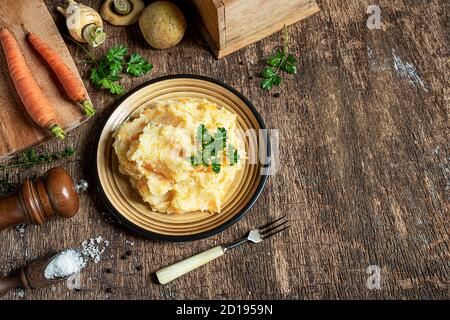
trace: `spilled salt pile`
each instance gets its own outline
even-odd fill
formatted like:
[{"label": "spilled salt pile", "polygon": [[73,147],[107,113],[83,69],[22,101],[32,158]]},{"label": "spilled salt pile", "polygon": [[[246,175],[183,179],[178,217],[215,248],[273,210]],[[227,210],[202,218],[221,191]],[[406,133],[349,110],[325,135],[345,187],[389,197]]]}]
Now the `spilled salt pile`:
[{"label": "spilled salt pile", "polygon": [[47,266],[45,270],[45,278],[50,279],[64,278],[79,272],[86,266],[86,262],[84,258],[80,252],[76,250],[72,249],[67,249],[59,254],[54,258],[51,261]]},{"label": "spilled salt pile", "polygon": [[55,256],[46,267],[45,272],[45,277],[48,279],[52,279],[65,278],[73,275],[81,271],[86,266],[87,262],[91,261],[95,263],[99,263],[101,259],[102,255],[110,244],[109,240],[105,240],[100,236],[86,240],[81,243],[81,247],[79,250],[73,249],[68,249]]},{"label": "spilled salt pile", "polygon": [[105,240],[100,236],[97,236],[99,237],[89,239],[82,242],[81,247],[82,245],[82,253],[85,258],[90,260],[96,263],[100,262],[102,254],[103,254],[106,248],[110,245],[109,241]]}]

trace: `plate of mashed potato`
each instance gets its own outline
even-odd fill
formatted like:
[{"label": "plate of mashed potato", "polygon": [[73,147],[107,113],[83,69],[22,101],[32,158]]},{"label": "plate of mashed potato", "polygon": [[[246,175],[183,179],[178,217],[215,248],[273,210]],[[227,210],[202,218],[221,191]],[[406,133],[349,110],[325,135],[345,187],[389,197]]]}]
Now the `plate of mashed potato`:
[{"label": "plate of mashed potato", "polygon": [[99,139],[97,150],[96,165],[99,191],[109,210],[126,226],[138,234],[157,240],[180,241],[196,240],[214,235],[224,230],[242,218],[252,207],[260,195],[267,181],[266,173],[270,156],[270,145],[259,132],[265,129],[263,120],[249,101],[234,89],[218,81],[205,77],[189,75],[176,75],[153,80],[132,91],[120,102],[106,122]]}]

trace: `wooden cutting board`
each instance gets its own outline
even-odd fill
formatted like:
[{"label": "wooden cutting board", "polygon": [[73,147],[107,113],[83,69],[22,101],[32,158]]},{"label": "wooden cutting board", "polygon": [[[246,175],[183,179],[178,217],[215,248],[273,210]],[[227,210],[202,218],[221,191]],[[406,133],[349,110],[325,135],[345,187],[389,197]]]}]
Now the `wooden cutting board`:
[{"label": "wooden cutting board", "polygon": [[[79,106],[68,98],[60,84],[41,58],[33,51],[27,42],[21,27],[22,22],[31,31],[37,34],[60,54],[69,67],[79,76],[78,70],[46,6],[42,0],[1,0],[0,5],[0,18],[16,37],[35,78],[43,90],[47,94],[59,117],[60,125],[66,129],[66,133],[78,126],[88,119]],[[15,89],[9,73],[3,50],[0,49],[0,160],[5,160],[22,151],[39,145],[52,138],[50,134],[36,125],[28,115]]]}]

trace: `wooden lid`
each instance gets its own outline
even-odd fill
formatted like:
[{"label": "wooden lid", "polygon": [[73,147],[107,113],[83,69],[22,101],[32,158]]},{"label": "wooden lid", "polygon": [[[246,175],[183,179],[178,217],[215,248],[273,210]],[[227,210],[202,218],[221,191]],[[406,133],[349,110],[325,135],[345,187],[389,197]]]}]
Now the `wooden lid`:
[{"label": "wooden lid", "polygon": [[[224,205],[221,213],[213,214],[205,212],[193,212],[180,215],[170,215],[152,211],[149,205],[143,202],[140,197],[132,188],[127,177],[118,172],[118,160],[113,149],[113,132],[138,109],[150,106],[154,101],[177,98],[204,98],[226,108],[237,115],[238,127],[243,130],[252,129],[265,129],[265,125],[259,115],[251,104],[235,90],[217,81],[199,76],[181,75],[161,78],[150,82],[136,89],[123,99],[107,121],[99,139],[96,162],[99,187],[100,192],[106,204],[112,213],[118,217],[121,222],[139,234],[158,240],[181,241],[186,241],[204,238],[222,231],[243,217],[253,205],[260,194],[267,180],[267,176],[261,175],[262,163],[251,164],[247,160],[244,167],[237,176],[224,201]],[[261,146],[256,136],[250,136],[246,142],[246,150],[253,150],[258,152],[261,147],[270,154],[270,149],[268,145]]]}]

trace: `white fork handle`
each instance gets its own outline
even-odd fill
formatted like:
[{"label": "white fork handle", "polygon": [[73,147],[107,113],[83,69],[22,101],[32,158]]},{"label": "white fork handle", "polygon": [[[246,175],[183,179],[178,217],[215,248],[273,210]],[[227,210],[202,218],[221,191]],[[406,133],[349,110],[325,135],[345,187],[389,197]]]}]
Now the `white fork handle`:
[{"label": "white fork handle", "polygon": [[211,261],[212,261],[221,256],[224,255],[224,249],[220,246],[218,246],[203,252],[184,260],[164,268],[156,272],[159,283],[166,284],[186,274],[191,271],[204,265]]}]

